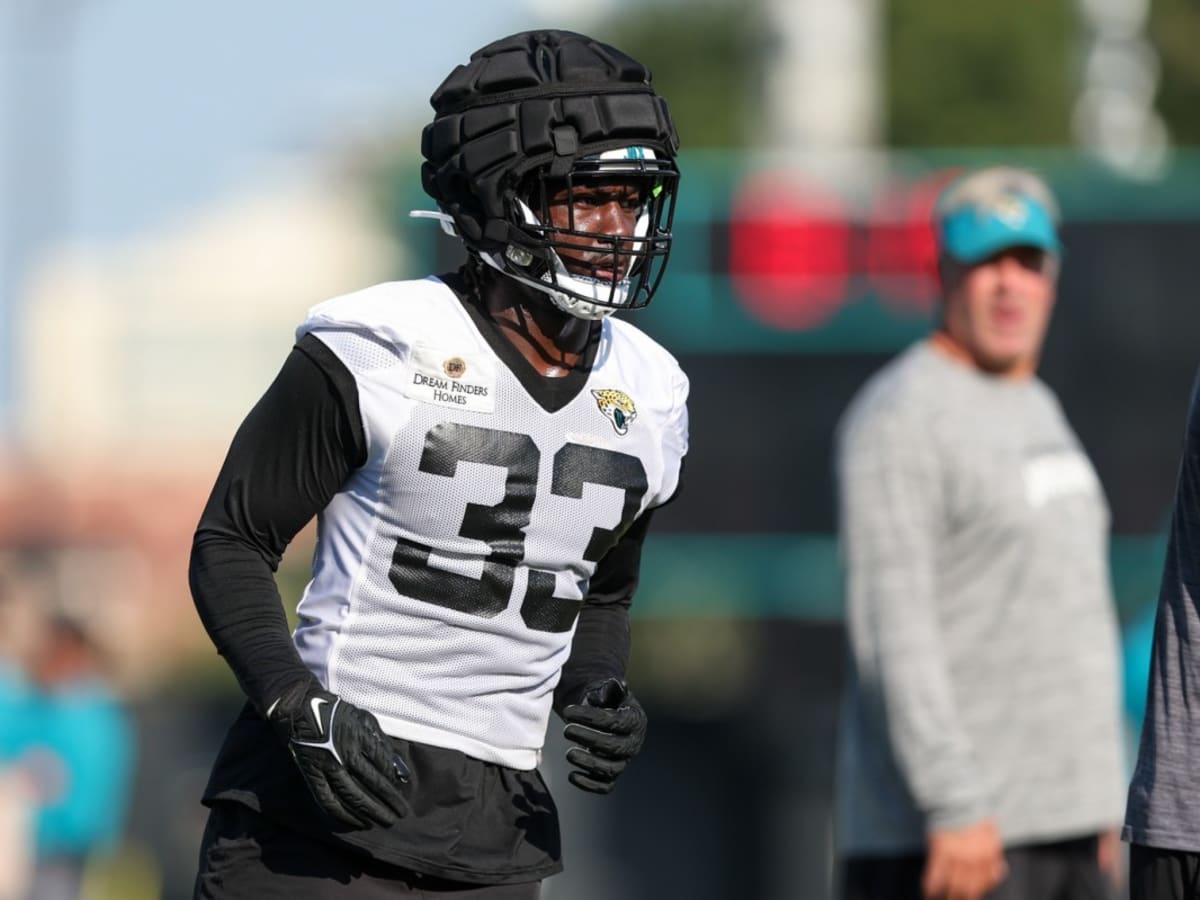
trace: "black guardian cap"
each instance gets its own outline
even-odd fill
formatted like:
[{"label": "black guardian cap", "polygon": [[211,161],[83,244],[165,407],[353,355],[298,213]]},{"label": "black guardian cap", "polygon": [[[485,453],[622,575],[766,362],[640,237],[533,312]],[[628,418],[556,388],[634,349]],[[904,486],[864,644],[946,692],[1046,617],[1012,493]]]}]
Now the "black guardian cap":
[{"label": "black guardian cap", "polygon": [[[677,170],[674,161],[680,143],[665,100],[654,93],[648,68],[613,47],[575,32],[549,30],[518,33],[487,45],[452,72],[430,98],[436,116],[422,134],[422,186],[450,218],[467,248],[501,271],[554,296],[560,294],[611,309],[646,305],[661,276],[669,249]],[[628,260],[624,271],[603,280],[567,276],[554,246],[572,246],[532,209],[546,179],[611,178],[616,176],[640,186],[647,203],[636,235],[612,238],[611,256]],[[637,148],[637,152],[623,155],[609,152],[622,148]],[[595,317],[574,307],[573,314]]]}]

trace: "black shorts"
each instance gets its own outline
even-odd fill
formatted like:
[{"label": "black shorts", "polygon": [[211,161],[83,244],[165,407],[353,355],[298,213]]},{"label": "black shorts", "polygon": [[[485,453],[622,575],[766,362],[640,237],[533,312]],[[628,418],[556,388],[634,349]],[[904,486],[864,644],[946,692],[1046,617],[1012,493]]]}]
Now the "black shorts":
[{"label": "black shorts", "polygon": [[558,812],[539,772],[516,770],[476,760],[460,752],[392,738],[392,744],[410,766],[411,781],[401,789],[412,811],[393,826],[353,829],[327,818],[316,804],[285,746],[248,703],[230,730],[216,760],[203,799],[206,805],[227,801],[239,803],[295,833],[431,877],[483,885],[537,882],[562,870]]},{"label": "black shorts", "polygon": [[1129,870],[1130,900],[1200,900],[1200,854],[1193,852],[1155,848],[1133,843],[1130,848]]},{"label": "black shorts", "polygon": [[[1113,900],[1114,891],[1098,864],[1098,837],[1091,836],[1070,840],[1014,846],[1004,849],[1010,873],[1003,884],[987,895],[987,900]],[[925,864],[924,853],[890,857],[856,857],[847,859],[842,868],[842,900],[923,900],[921,881]]]},{"label": "black shorts", "polygon": [[456,882],[424,875],[380,861],[349,848],[289,830],[236,802],[215,802],[212,806],[201,846],[193,900],[389,900],[393,898],[419,898],[433,900],[538,900],[541,882],[484,885]]}]

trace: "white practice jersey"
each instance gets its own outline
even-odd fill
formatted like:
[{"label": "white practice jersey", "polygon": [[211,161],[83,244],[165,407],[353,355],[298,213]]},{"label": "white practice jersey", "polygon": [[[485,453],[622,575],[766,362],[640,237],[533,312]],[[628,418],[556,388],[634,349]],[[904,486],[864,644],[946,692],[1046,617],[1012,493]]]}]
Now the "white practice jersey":
[{"label": "white practice jersey", "polygon": [[301,600],[295,641],[305,663],[331,691],[374,713],[387,733],[522,770],[538,765],[555,686],[569,653],[575,619],[597,563],[642,511],[665,502],[676,490],[687,445],[687,379],[672,356],[627,322],[605,320],[595,362],[582,390],[554,411],[543,407],[491,345],[468,309],[441,280],[387,283],[317,305],[296,335],[314,334],[340,358],[356,381],[368,456],[320,515],[312,579]]}]

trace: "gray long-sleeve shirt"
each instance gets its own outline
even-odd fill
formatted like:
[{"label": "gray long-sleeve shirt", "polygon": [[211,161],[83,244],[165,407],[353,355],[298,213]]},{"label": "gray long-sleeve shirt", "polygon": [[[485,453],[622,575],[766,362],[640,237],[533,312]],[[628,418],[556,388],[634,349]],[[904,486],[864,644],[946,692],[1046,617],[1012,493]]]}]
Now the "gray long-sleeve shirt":
[{"label": "gray long-sleeve shirt", "polygon": [[1200,614],[1196,605],[1200,600],[1200,377],[1192,393],[1167,553],[1160,589],[1150,670],[1146,711],[1137,763],[1129,789],[1123,838],[1149,847],[1200,852],[1200,649]]},{"label": "gray long-sleeve shirt", "polygon": [[993,378],[942,354],[923,341],[889,364],[856,397],[840,425],[837,457],[840,521],[851,666],[839,740],[838,813],[840,850],[847,855],[890,854],[922,849],[928,830],[994,818],[1007,845],[1071,837],[1114,827],[1120,819],[1123,789],[1117,633],[1107,559],[1108,510],[1097,478],[1051,391],[1041,381]]}]

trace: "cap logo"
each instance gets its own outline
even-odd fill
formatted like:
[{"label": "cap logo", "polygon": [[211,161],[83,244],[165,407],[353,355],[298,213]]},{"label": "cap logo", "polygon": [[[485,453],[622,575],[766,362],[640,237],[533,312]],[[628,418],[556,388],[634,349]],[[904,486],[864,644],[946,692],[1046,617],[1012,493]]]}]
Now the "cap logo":
[{"label": "cap logo", "polygon": [[991,213],[1009,228],[1017,229],[1023,227],[1028,220],[1029,214],[1028,206],[1022,198],[1015,196],[1006,196],[997,199],[992,208]]}]

